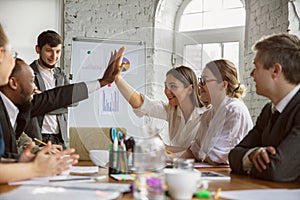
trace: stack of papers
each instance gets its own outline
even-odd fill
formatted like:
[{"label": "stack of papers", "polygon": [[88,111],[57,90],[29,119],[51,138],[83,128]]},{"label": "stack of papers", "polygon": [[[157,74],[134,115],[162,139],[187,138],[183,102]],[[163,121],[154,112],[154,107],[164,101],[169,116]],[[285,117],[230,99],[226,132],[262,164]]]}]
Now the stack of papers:
[{"label": "stack of papers", "polygon": [[45,177],[33,178],[31,179],[20,181],[9,182],[8,184],[11,185],[40,185],[49,183],[60,182],[94,182],[94,181],[93,177],[87,176],[75,176],[63,175],[59,175],[61,176]]},{"label": "stack of papers", "polygon": [[[58,182],[94,182],[99,177],[95,176],[87,176],[89,175],[94,175],[98,173],[98,166],[72,166],[70,170],[66,171],[60,175],[51,177],[42,177],[34,178],[26,180],[10,182],[7,184],[12,185],[35,185],[51,183]],[[77,175],[72,175],[72,174],[76,174]],[[82,175],[86,175],[86,176],[82,176]]]},{"label": "stack of papers", "polygon": [[230,180],[230,176],[225,175],[217,172],[211,171],[201,171],[201,175],[204,181],[205,180],[217,180],[228,181]]},{"label": "stack of papers", "polygon": [[72,166],[70,170],[67,171],[68,174],[81,175],[88,175],[88,174],[92,175],[93,174],[97,174],[99,170],[99,167],[97,166]]},{"label": "stack of papers", "polygon": [[198,162],[194,164],[194,168],[229,168],[231,167],[227,164],[215,165],[211,165],[207,163]]}]

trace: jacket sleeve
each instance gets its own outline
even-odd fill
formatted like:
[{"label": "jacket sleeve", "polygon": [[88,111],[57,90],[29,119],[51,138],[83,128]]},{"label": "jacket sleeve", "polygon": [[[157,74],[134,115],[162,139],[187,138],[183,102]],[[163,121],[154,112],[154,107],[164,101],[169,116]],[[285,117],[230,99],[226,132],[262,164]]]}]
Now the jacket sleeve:
[{"label": "jacket sleeve", "polygon": [[[262,172],[258,172],[255,167],[253,167],[250,174],[258,178],[273,181],[287,182],[290,181],[300,180],[300,157],[299,159],[300,151],[299,145],[300,141],[300,110],[295,107],[295,109],[289,113],[288,121],[286,125],[283,129],[286,129],[286,133],[281,139],[281,136],[274,136],[276,137],[280,137],[280,142],[278,146],[275,146],[276,150],[276,155],[269,155],[270,159],[270,163],[267,165],[267,169]],[[280,130],[280,134],[284,132],[284,130]],[[288,124],[292,124],[290,128]]]},{"label": "jacket sleeve", "polygon": [[265,110],[269,110],[270,104],[267,104],[263,109],[261,113],[257,119],[256,123],[252,130],[246,135],[242,141],[231,150],[228,157],[230,166],[233,172],[241,174],[244,174],[245,172],[243,169],[243,158],[246,153],[251,149],[262,145],[261,134],[263,130],[263,129],[266,125],[265,119],[268,117],[265,115],[269,113]]},{"label": "jacket sleeve", "polygon": [[32,102],[31,117],[45,114],[53,110],[60,108],[65,107],[73,103],[76,103],[83,100],[88,98],[88,90],[86,84],[83,82],[79,83],[77,83],[63,86],[54,88],[41,93],[41,94],[34,95]]}]

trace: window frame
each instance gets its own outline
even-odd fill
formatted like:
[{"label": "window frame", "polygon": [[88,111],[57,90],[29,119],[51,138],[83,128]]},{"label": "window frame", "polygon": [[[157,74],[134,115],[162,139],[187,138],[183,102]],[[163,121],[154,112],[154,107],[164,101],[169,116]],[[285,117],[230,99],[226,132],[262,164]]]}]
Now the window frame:
[{"label": "window frame", "polygon": [[175,65],[184,64],[185,54],[184,50],[186,45],[204,44],[211,43],[237,42],[239,42],[239,64],[238,68],[240,78],[244,75],[240,73],[245,70],[239,70],[244,68],[244,44],[245,26],[240,26],[224,28],[214,29],[210,29],[195,31],[191,31],[179,32],[180,20],[185,8],[190,2],[192,0],[185,0],[181,5],[179,9],[175,18],[175,30],[173,46],[174,50],[173,59],[173,64]]}]

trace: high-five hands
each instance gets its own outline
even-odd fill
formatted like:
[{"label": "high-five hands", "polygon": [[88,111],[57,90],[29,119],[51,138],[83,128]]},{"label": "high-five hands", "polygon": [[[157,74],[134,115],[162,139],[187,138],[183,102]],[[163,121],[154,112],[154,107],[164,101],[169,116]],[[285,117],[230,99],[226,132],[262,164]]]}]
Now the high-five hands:
[{"label": "high-five hands", "polygon": [[115,81],[115,77],[121,73],[122,69],[122,62],[124,54],[125,48],[124,46],[117,51],[111,52],[111,55],[108,66],[105,71],[103,76],[99,81],[102,88],[104,86]]}]

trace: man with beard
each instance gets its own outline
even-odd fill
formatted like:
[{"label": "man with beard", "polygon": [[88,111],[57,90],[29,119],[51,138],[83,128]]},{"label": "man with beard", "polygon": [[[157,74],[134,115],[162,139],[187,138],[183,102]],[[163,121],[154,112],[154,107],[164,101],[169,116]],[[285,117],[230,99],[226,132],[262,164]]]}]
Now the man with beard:
[{"label": "man with beard", "polygon": [[[39,54],[39,59],[34,61],[30,64],[35,74],[35,79],[34,81],[38,89],[42,91],[48,90],[58,86],[68,85],[69,81],[64,72],[59,66],[55,66],[60,59],[62,51],[63,40],[59,34],[52,30],[48,30],[43,32],[38,36],[37,43],[35,47],[37,54]],[[32,118],[28,126],[25,131],[26,134],[33,138],[35,137],[41,139],[46,143],[50,140],[54,144],[60,144],[64,149],[69,146],[69,138],[67,132],[67,127],[68,111],[67,106],[36,117]]]}]

